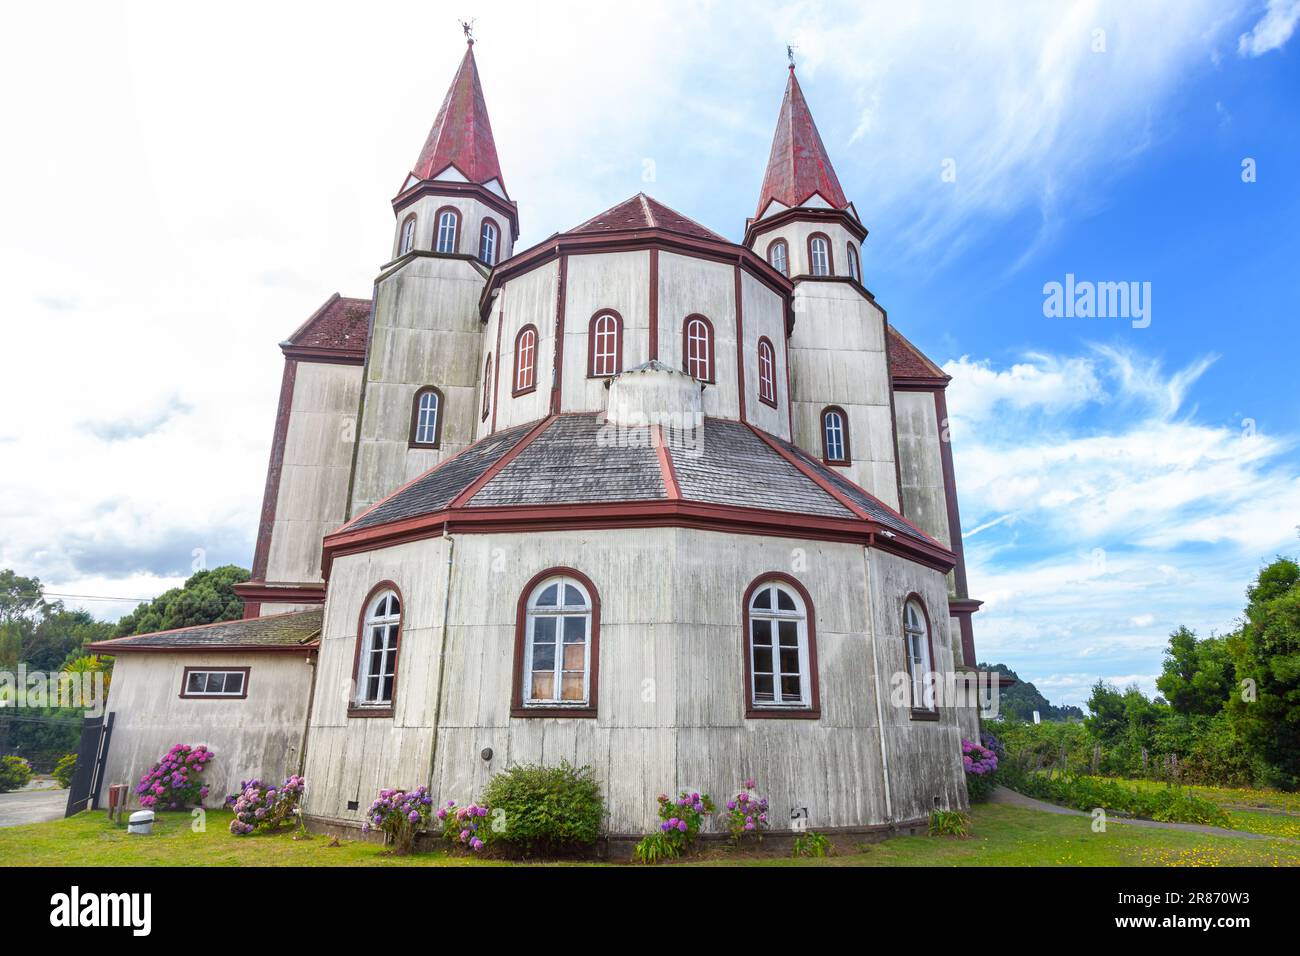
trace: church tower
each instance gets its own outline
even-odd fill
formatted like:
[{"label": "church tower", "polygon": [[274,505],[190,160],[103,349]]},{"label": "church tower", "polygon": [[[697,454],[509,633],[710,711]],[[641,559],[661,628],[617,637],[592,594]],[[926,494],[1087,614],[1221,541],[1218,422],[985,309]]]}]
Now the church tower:
[{"label": "church tower", "polygon": [[395,221],[392,255],[375,282],[373,315],[347,515],[356,515],[410,479],[457,453],[474,439],[479,378],[480,336],[479,299],[494,266],[511,255],[518,236],[517,204],[509,197],[501,171],[474,52],[474,40],[467,37],[467,48],[418,157],[392,204]]},{"label": "church tower", "polygon": [[789,342],[793,434],[797,444],[895,509],[900,507],[897,455],[886,344],[886,315],[862,282],[860,246],[868,233],[841,187],[801,89],[792,62],[755,216],[747,221],[744,244],[794,281],[794,326]]}]

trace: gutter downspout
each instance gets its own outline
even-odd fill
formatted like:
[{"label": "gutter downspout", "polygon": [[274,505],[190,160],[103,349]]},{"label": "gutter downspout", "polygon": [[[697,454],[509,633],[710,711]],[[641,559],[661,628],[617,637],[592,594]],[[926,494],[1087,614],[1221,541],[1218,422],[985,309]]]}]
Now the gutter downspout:
[{"label": "gutter downspout", "polygon": [[[305,775],[305,761],[308,744],[310,723],[314,709],[314,700],[318,671],[317,663],[319,650],[308,654],[306,661],[307,666],[311,668],[311,675],[308,701],[299,749],[299,757],[297,773],[300,777]],[[323,627],[321,636],[323,639]]]},{"label": "gutter downspout", "polygon": [[449,523],[444,520],[443,537],[448,546],[447,571],[445,580],[442,625],[440,640],[435,696],[434,724],[432,731],[430,764],[428,782],[429,791],[433,791],[437,757],[445,668],[445,657],[448,633],[450,593],[453,572],[455,539],[448,533]]},{"label": "gutter downspout", "polygon": [[[874,626],[870,635],[873,670],[873,682],[875,690],[875,703],[880,742],[885,803],[887,822],[893,823],[891,788],[880,685],[876,637]],[[866,586],[868,613],[871,612],[869,567],[870,549],[864,546],[864,582]]]}]

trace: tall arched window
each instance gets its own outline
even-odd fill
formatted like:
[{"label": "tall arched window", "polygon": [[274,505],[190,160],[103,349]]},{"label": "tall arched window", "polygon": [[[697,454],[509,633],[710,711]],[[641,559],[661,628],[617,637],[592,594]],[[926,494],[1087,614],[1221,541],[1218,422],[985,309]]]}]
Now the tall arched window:
[{"label": "tall arched window", "polygon": [[496,224],[491,218],[482,220],[478,258],[487,265],[491,266],[496,264],[497,253],[498,249],[499,230]]},{"label": "tall arched window", "polygon": [[366,711],[390,714],[395,697],[398,656],[401,628],[401,602],[396,588],[388,581],[376,588],[364,609],[354,664],[354,676],[355,688],[352,703],[352,711]]},{"label": "tall arched window", "polygon": [[400,234],[399,247],[399,255],[403,255],[411,251],[414,246],[416,223],[416,216],[413,214],[407,217],[403,222]]},{"label": "tall arched window", "polygon": [[486,358],[483,377],[482,392],[482,401],[481,416],[482,420],[486,420],[489,414],[491,402],[492,388],[492,357],[490,353]]},{"label": "tall arched window", "polygon": [[445,207],[439,211],[437,218],[436,245],[436,251],[440,253],[457,253],[460,216],[456,210],[450,207]]},{"label": "tall arched window", "polygon": [[776,573],[759,578],[751,584],[745,596],[744,608],[747,717],[765,716],[764,712],[788,712],[781,715],[816,717],[819,704],[817,685],[815,638],[811,601],[801,584],[787,575]]},{"label": "tall arched window", "polygon": [[597,690],[599,621],[599,600],[591,581],[574,569],[558,568],[542,573],[529,582],[520,598],[516,628],[515,698],[512,713],[518,716],[568,715],[575,716],[595,716]]},{"label": "tall arched window", "polygon": [[823,446],[823,458],[826,463],[848,463],[850,459],[848,420],[846,413],[837,406],[829,406],[821,413],[821,426]]},{"label": "tall arched window", "polygon": [[903,627],[910,681],[912,706],[913,710],[935,711],[934,685],[931,676],[933,670],[931,641],[928,617],[918,598],[911,597],[905,601]]},{"label": "tall arched window", "polygon": [[788,245],[784,239],[776,239],[769,244],[768,251],[768,261],[778,272],[789,277],[789,264]]},{"label": "tall arched window", "polygon": [[428,386],[417,391],[413,404],[412,423],[409,443],[413,446],[436,448],[439,446],[442,420],[442,394],[436,387]]},{"label": "tall arched window", "polygon": [[760,401],[776,408],[776,367],[775,350],[770,340],[764,336],[759,339],[757,352],[758,368],[758,393]]},{"label": "tall arched window", "polygon": [[609,377],[622,370],[622,335],[623,323],[620,315],[612,310],[603,310],[592,317],[589,327],[588,339],[589,349],[589,377]]},{"label": "tall arched window", "polygon": [[515,368],[513,394],[518,395],[533,391],[536,387],[537,329],[531,324],[523,327],[517,335],[515,346]]},{"label": "tall arched window", "polygon": [[828,239],[823,233],[813,233],[808,240],[810,269],[812,276],[830,276],[833,270],[831,258],[830,244]]},{"label": "tall arched window", "polygon": [[860,265],[858,252],[854,243],[850,241],[847,247],[847,254],[849,277],[855,281],[861,282]]},{"label": "tall arched window", "polygon": [[714,339],[713,328],[708,319],[701,315],[687,316],[683,326],[683,346],[684,370],[692,377],[702,382],[712,382],[714,374]]}]

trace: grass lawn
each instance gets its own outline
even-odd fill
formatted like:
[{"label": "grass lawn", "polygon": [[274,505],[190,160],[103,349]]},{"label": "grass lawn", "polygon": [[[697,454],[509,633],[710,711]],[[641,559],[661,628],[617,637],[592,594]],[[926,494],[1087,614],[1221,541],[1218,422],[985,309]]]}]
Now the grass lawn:
[{"label": "grass lawn", "polygon": [[[801,860],[712,849],[701,858],[674,865],[821,866],[960,866],[987,865],[1036,866],[1225,865],[1300,866],[1300,844],[1221,837],[1111,823],[1106,833],[1092,833],[1089,818],[1058,815],[1000,805],[980,805],[972,811],[972,836],[964,840],[936,837],[898,837],[866,847],[845,846],[839,855],[828,859]],[[160,813],[152,837],[131,836],[108,821],[102,812],[87,812],[66,820],[0,829],[0,866],[45,865],[136,866],[163,865],[198,866],[474,866],[507,864],[437,852],[404,857],[386,856],[376,844],[346,840],[332,847],[330,838],[318,835],[296,841],[289,833],[235,837],[227,832],[230,815],[225,811],[209,811],[206,832],[192,833],[188,813]]]},{"label": "grass lawn", "polygon": [[[1235,788],[1194,785],[1185,785],[1185,789],[1226,809],[1247,809],[1270,810],[1280,813],[1300,814],[1300,792],[1288,792],[1267,789]],[[1168,785],[1159,781],[1114,777],[1109,779],[1139,789],[1158,789]]]}]

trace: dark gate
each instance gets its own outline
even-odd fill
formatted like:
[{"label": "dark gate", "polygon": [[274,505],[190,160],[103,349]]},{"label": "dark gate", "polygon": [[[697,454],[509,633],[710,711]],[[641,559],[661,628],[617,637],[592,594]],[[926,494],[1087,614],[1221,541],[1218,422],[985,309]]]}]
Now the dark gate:
[{"label": "dark gate", "polygon": [[104,768],[111,739],[114,714],[110,713],[105,717],[84,717],[82,725],[76,767],[70,785],[65,817],[71,816],[87,808],[97,809]]}]

